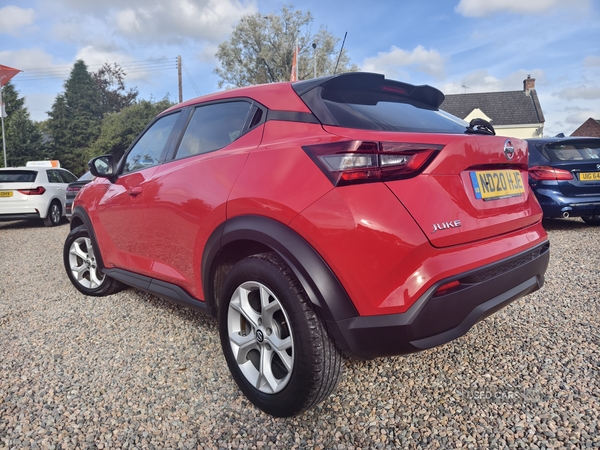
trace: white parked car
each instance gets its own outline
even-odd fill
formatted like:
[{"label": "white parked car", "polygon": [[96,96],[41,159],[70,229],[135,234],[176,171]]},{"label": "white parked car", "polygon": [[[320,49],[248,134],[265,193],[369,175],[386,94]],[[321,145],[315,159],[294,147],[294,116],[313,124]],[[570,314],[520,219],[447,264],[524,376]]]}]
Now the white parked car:
[{"label": "white parked car", "polygon": [[66,190],[69,183],[78,178],[70,172],[61,168],[58,161],[30,161],[25,167],[7,168],[0,168],[0,221],[6,221],[32,219],[42,219],[46,226],[54,226],[59,224],[65,215]]}]

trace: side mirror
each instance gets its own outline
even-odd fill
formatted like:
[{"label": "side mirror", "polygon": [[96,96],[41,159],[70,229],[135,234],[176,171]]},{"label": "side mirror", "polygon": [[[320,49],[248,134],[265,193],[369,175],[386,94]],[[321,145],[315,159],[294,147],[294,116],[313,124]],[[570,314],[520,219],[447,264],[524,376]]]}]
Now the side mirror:
[{"label": "side mirror", "polygon": [[113,155],[103,155],[94,158],[88,162],[88,166],[91,174],[97,177],[112,179],[117,177],[117,169],[115,160]]}]

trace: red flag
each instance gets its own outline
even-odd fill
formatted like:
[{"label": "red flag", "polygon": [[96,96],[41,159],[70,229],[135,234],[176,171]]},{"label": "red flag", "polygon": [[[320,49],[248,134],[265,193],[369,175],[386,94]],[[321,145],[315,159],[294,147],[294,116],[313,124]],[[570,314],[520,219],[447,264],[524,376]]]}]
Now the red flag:
[{"label": "red flag", "polygon": [[20,72],[21,72],[21,70],[2,65],[0,63],[0,87],[4,86],[11,79]]},{"label": "red flag", "polygon": [[298,51],[298,44],[295,44],[294,49],[291,74],[290,81],[295,82],[293,81],[298,81]]}]

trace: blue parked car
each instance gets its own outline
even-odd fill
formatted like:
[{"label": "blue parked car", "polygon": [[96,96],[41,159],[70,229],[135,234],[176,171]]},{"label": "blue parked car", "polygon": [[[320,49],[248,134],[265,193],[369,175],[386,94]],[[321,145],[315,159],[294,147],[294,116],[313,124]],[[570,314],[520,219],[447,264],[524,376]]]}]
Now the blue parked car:
[{"label": "blue parked car", "polygon": [[587,225],[600,226],[600,138],[574,137],[554,137],[548,138],[527,139],[529,146],[529,183],[541,206],[545,217],[554,218],[581,217]]}]

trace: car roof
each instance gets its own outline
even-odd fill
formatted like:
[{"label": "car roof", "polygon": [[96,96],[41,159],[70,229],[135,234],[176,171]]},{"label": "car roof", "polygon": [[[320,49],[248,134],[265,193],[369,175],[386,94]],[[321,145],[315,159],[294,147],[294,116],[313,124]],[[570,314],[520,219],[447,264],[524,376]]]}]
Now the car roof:
[{"label": "car roof", "polygon": [[19,166],[17,167],[12,167],[0,168],[0,170],[22,170],[35,171],[39,171],[49,169],[55,169],[57,168],[49,167],[45,167],[25,166]]},{"label": "car roof", "polygon": [[277,110],[304,112],[311,112],[308,108],[293,90],[291,82],[279,82],[231,89],[198,97],[171,107],[161,114],[165,114],[189,106],[194,106],[198,104],[221,100],[231,99],[248,98],[253,99],[270,109]]},{"label": "car roof", "polygon": [[295,82],[284,82],[256,85],[231,89],[195,98],[174,106],[165,111],[161,115],[183,108],[213,101],[242,98],[246,97],[257,101],[269,109],[273,110],[303,112],[312,112],[299,96],[319,86],[344,86],[348,88],[357,88],[358,86],[387,84],[405,92],[410,97],[414,97],[432,106],[438,107],[444,100],[444,94],[437,89],[427,85],[417,86],[385,78],[385,75],[365,72],[349,72],[340,74]]}]

